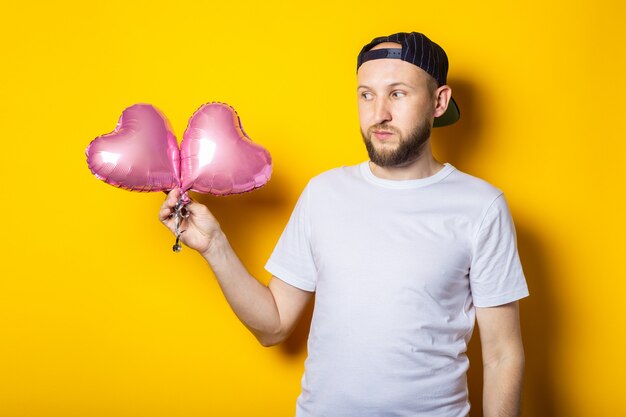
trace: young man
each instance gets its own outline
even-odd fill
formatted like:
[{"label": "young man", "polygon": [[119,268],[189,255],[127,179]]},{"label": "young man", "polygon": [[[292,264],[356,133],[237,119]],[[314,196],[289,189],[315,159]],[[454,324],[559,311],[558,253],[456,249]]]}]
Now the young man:
[{"label": "young man", "polygon": [[[518,416],[524,364],[517,300],[529,295],[517,250],[515,229],[503,192],[487,182],[459,171],[449,163],[442,164],[433,157],[430,144],[431,127],[454,123],[460,115],[446,82],[448,63],[444,50],[421,33],[411,32],[376,38],[363,48],[357,59],[358,105],[361,132],[370,160],[353,166],[344,166],[321,173],[308,182],[265,268],[273,275],[266,288],[250,275],[234,253],[217,222],[205,206],[192,201],[182,241],[199,252],[207,259],[235,313],[265,347],[279,343],[290,334],[309,300],[316,294],[301,393],[297,400],[296,417],[465,416],[469,413],[466,373],[469,365],[465,352],[477,320],[483,349],[485,416]],[[173,190],[161,208],[160,219],[173,231],[172,210],[180,190]]]}]

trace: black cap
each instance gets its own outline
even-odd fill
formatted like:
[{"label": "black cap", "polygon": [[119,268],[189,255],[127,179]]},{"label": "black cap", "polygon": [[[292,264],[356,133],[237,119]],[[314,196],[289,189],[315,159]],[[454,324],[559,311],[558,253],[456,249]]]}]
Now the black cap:
[{"label": "black cap", "polygon": [[[438,87],[446,84],[448,67],[448,59],[444,50],[422,33],[414,32],[409,33],[401,32],[387,36],[377,37],[363,47],[357,58],[357,71],[364,62],[375,59],[400,59],[417,66],[433,77],[438,82]],[[454,99],[451,97],[446,112],[441,116],[434,118],[433,128],[454,124],[460,117],[460,111]],[[383,42],[393,42],[401,44],[402,48],[386,48],[369,51],[372,47]]]}]

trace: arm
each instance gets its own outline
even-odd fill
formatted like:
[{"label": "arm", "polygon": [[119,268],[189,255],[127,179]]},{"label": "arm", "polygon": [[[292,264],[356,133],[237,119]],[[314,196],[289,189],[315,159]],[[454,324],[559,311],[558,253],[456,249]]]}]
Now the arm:
[{"label": "arm", "polygon": [[[250,275],[232,248],[214,216],[210,212],[207,207],[192,200],[187,206],[190,214],[181,227],[186,231],[181,235],[182,242],[199,252],[210,265],[227,300],[236,315],[260,342],[263,346],[272,346],[285,340],[293,330],[306,306],[312,297],[313,293],[296,288],[273,276],[267,287]],[[179,189],[171,190],[159,213],[160,220],[174,233],[174,219],[170,217],[178,197]]]},{"label": "arm", "polygon": [[476,317],[479,328],[482,350],[484,383],[483,390],[483,411],[485,417],[517,417],[520,413],[521,394],[525,360],[519,321],[519,310],[518,301],[496,307],[476,308]]}]

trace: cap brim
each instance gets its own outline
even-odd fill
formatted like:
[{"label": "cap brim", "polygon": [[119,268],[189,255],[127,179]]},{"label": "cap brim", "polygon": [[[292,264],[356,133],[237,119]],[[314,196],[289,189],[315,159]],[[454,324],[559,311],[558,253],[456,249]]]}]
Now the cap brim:
[{"label": "cap brim", "polygon": [[434,118],[433,127],[441,127],[449,125],[454,123],[459,120],[460,116],[460,111],[454,99],[455,98],[451,98],[446,111],[443,115]]}]

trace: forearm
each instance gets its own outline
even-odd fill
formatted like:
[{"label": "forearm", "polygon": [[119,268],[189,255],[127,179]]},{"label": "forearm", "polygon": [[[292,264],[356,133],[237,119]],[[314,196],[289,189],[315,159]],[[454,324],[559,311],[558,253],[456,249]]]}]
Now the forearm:
[{"label": "forearm", "polygon": [[520,355],[504,358],[493,363],[485,364],[484,368],[483,383],[483,407],[484,417],[517,417],[520,415],[521,393],[523,381],[524,367],[524,359],[523,353]]},{"label": "forearm", "polygon": [[233,311],[242,322],[257,338],[265,347],[274,344],[280,328],[280,316],[273,296],[269,288],[258,281],[248,272],[232,248],[224,233],[220,231],[212,241],[208,249],[202,255],[211,267],[226,298]]}]

